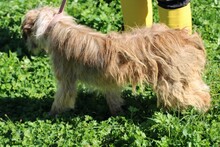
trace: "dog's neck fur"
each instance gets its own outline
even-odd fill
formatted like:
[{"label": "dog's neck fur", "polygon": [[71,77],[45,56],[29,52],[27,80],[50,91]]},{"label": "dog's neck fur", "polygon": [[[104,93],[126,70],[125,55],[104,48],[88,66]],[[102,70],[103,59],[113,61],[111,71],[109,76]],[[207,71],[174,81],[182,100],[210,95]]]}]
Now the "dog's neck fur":
[{"label": "dog's neck fur", "polygon": [[58,13],[60,14],[55,14],[53,18],[50,22],[48,26],[45,31],[49,31],[52,27],[54,27],[55,24],[61,19],[62,15],[62,13]]}]

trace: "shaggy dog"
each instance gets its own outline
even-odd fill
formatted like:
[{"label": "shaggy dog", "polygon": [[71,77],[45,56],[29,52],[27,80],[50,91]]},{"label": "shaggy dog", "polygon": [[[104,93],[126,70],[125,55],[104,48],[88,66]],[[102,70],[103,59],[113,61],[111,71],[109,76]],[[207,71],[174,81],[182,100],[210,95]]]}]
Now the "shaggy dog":
[{"label": "shaggy dog", "polygon": [[210,99],[209,88],[203,81],[201,75],[205,65],[205,50],[201,39],[197,34],[189,35],[185,30],[172,29],[160,24],[155,24],[150,28],[134,29],[130,32],[118,33],[114,32],[107,34],[103,34],[85,26],[77,24],[73,18],[65,14],[56,14],[58,10],[54,8],[44,7],[28,11],[26,15],[22,27],[23,35],[27,42],[29,49],[33,50],[37,48],[44,48],[50,54],[54,70],[58,85],[58,89],[55,95],[55,99],[51,109],[51,114],[55,114],[60,113],[69,109],[73,109],[76,101],[76,88],[77,80],[97,88],[106,96],[107,103],[113,115],[120,111],[123,104],[123,100],[120,96],[121,89],[128,84],[132,84],[133,87],[147,83],[151,85],[155,91],[158,97],[157,104],[167,108],[172,108],[180,110],[192,106],[198,110],[203,112],[207,111],[210,106]]}]

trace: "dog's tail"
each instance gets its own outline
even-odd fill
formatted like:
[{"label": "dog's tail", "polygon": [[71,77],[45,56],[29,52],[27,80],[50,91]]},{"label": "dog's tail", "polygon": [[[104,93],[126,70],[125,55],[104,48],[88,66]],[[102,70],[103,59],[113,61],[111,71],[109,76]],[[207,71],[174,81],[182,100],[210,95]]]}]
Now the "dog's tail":
[{"label": "dog's tail", "polygon": [[196,33],[190,36],[185,30],[174,30],[170,29],[165,26],[154,26],[157,31],[152,31],[154,37],[153,42],[153,49],[151,49],[151,57],[157,62],[158,72],[158,79],[154,83],[154,87],[159,99],[158,100],[158,104],[163,103],[167,107],[185,108],[191,105],[200,110],[205,111],[209,108],[210,104],[210,98],[209,89],[207,85],[203,82],[202,77],[202,73],[204,69],[206,62],[206,54],[204,46],[201,37]]},{"label": "dog's tail", "polygon": [[157,63],[159,69],[160,67],[160,73],[163,72],[175,75],[182,74],[180,75],[188,76],[193,72],[198,72],[200,75],[203,71],[206,63],[206,55],[205,48],[202,41],[201,37],[196,33],[192,35],[189,35],[187,31],[181,30],[176,30],[170,29],[163,25],[159,25],[158,27],[157,25],[153,27],[157,27],[157,31],[152,31],[153,37],[153,43],[151,51],[151,58],[155,60]]}]

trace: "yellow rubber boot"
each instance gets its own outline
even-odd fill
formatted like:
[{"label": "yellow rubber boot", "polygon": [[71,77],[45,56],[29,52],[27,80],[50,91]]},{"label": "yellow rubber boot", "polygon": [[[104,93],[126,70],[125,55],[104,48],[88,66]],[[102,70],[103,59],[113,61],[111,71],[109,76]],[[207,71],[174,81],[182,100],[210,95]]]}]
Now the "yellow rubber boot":
[{"label": "yellow rubber boot", "polygon": [[186,6],[180,8],[174,9],[166,9],[159,6],[158,7],[159,13],[160,23],[164,23],[165,24],[171,28],[177,29],[176,28],[182,29],[183,28],[189,29],[188,30],[190,35],[192,32],[192,20],[190,4],[189,2]]},{"label": "yellow rubber boot", "polygon": [[133,27],[141,26],[145,26],[149,27],[151,26],[153,21],[152,6],[152,0],[121,0],[121,4],[122,8],[123,18],[125,30],[128,30]]}]

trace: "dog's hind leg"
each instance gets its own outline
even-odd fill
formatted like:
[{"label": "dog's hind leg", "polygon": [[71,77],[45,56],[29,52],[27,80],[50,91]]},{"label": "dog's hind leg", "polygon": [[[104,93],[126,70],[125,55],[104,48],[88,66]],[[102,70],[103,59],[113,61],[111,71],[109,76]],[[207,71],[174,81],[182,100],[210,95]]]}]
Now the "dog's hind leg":
[{"label": "dog's hind leg", "polygon": [[121,107],[124,103],[124,101],[121,97],[120,95],[120,91],[116,90],[111,90],[113,91],[106,91],[105,94],[107,103],[109,107],[110,111],[112,115],[116,115],[122,112],[123,112]]},{"label": "dog's hind leg", "polygon": [[50,110],[50,115],[55,115],[71,109],[74,109],[76,98],[76,93],[77,95],[76,88],[76,84],[75,82],[63,81],[59,81],[58,84],[58,89],[55,95],[55,99],[52,105],[51,112]]}]

